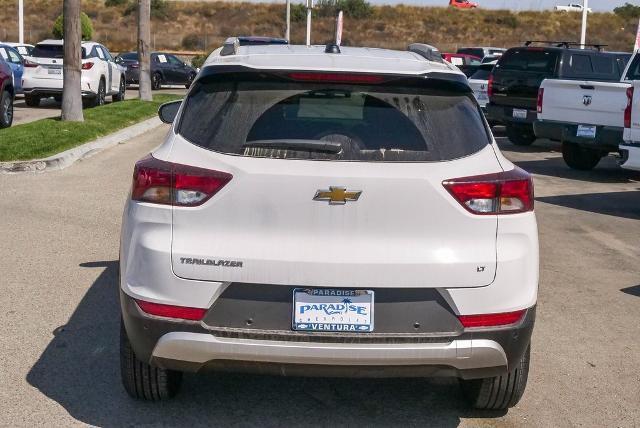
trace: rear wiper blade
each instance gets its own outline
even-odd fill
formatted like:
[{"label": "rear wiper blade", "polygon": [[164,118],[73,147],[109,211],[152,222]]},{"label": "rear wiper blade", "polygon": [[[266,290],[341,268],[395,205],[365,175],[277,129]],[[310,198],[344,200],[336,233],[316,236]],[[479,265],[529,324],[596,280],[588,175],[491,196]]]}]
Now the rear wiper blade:
[{"label": "rear wiper blade", "polygon": [[259,140],[249,141],[243,144],[243,147],[253,147],[266,148],[283,149],[300,150],[320,152],[339,153],[342,149],[341,143],[328,141],[316,140],[296,139],[279,140],[275,139],[273,140]]}]

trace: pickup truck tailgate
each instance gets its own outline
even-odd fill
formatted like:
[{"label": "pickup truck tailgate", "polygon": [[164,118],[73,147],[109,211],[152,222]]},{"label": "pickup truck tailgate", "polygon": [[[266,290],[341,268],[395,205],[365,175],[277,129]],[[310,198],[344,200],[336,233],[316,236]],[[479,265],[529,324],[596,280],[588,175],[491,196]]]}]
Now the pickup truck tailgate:
[{"label": "pickup truck tailgate", "polygon": [[627,83],[545,79],[540,87],[544,90],[542,112],[538,114],[538,119],[559,122],[580,124],[597,125],[622,128],[624,123],[624,113],[627,103],[626,90],[630,87]]}]

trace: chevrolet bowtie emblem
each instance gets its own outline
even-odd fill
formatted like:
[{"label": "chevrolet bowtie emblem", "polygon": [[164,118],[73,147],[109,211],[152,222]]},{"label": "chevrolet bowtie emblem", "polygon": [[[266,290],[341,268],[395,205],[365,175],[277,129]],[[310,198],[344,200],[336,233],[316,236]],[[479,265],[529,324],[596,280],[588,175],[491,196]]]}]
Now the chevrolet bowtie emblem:
[{"label": "chevrolet bowtie emblem", "polygon": [[328,190],[318,190],[314,196],[313,200],[320,201],[328,201],[330,205],[341,205],[346,204],[347,201],[357,201],[361,195],[362,191],[348,191],[343,187],[338,187],[330,186]]}]

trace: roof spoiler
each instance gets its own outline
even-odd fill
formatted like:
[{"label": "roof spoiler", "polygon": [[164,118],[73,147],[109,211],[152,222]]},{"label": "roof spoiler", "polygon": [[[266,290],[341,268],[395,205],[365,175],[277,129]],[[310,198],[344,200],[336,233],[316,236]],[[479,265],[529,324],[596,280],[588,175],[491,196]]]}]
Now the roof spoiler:
[{"label": "roof spoiler", "polygon": [[260,45],[283,45],[288,43],[287,39],[269,37],[251,36],[238,36],[236,37],[230,37],[225,40],[220,55],[225,56],[233,55],[237,54],[239,46]]},{"label": "roof spoiler", "polygon": [[556,47],[568,48],[575,47],[579,47],[583,46],[597,49],[598,51],[602,51],[604,47],[606,47],[609,45],[601,44],[582,44],[577,42],[561,41],[546,41],[534,40],[524,41],[524,46],[527,47],[531,46],[533,44],[543,44]]},{"label": "roof spoiler", "polygon": [[407,50],[411,52],[415,53],[430,61],[444,63],[444,61],[440,52],[436,47],[426,44],[417,43],[413,43],[408,46]]}]

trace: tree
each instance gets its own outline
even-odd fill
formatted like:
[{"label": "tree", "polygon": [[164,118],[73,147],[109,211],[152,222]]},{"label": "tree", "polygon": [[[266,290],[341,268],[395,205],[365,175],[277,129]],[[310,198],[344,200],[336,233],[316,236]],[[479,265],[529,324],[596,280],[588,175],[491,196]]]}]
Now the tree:
[{"label": "tree", "polygon": [[627,2],[624,6],[614,8],[614,13],[619,16],[626,19],[640,18],[640,6],[635,6],[632,4]]},{"label": "tree", "polygon": [[150,17],[151,11],[150,0],[138,0],[138,42],[137,46],[138,54],[138,60],[140,65],[139,78],[139,96],[141,100],[148,101],[152,101],[150,67]]},{"label": "tree", "polygon": [[[91,40],[93,35],[93,31],[94,31],[91,20],[87,14],[81,12],[80,17],[80,22],[81,28],[82,40]],[[63,37],[63,14],[58,16],[58,17],[55,21],[52,29],[52,33],[55,38],[62,39]]]},{"label": "tree", "polygon": [[81,40],[80,7],[80,0],[63,0],[63,14],[64,18],[63,25],[64,54],[63,63],[63,89],[62,112],[61,119],[64,121],[84,121],[82,106],[81,83]]}]

